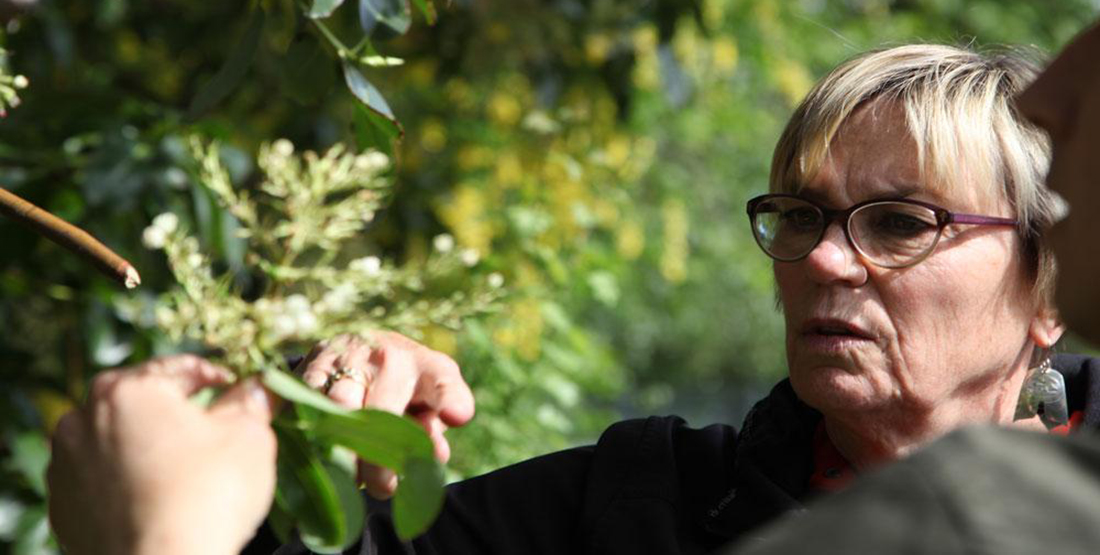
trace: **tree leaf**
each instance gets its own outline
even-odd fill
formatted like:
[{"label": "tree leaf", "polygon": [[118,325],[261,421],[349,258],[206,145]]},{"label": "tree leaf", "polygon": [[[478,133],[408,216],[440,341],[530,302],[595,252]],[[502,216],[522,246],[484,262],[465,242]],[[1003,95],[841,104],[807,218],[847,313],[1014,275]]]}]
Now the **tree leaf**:
[{"label": "tree leaf", "polygon": [[403,132],[399,124],[390,121],[361,104],[357,104],[353,117],[353,123],[357,146],[361,151],[373,148],[393,157],[396,143],[401,139]]},{"label": "tree leaf", "polygon": [[374,85],[368,81],[358,69],[349,63],[345,62],[343,67],[346,84],[351,92],[368,108],[396,124],[396,119],[390,107],[382,95]]},{"label": "tree leaf", "polygon": [[340,501],[344,523],[345,537],[335,545],[337,554],[356,541],[360,536],[365,523],[366,511],[365,503],[356,481],[354,470],[349,471],[337,465],[325,463],[325,467],[331,477]]},{"label": "tree leaf", "polygon": [[432,442],[423,428],[411,420],[383,411],[366,409],[344,414],[322,414],[309,427],[308,432],[318,440],[342,446],[352,450],[362,459],[371,463],[387,467],[401,473],[410,459],[432,457],[434,451]]},{"label": "tree leaf", "polygon": [[44,436],[35,432],[27,432],[16,436],[10,444],[11,454],[8,463],[10,468],[22,475],[28,486],[37,494],[43,498],[46,498],[45,473],[50,457],[50,449]]},{"label": "tree leaf", "polygon": [[403,130],[386,101],[374,85],[370,83],[356,67],[346,61],[343,65],[346,84],[351,92],[361,101],[360,108],[356,113],[357,138],[360,148],[374,147],[392,155],[394,142],[403,136]]},{"label": "tree leaf", "polygon": [[343,4],[344,0],[314,0],[307,14],[311,19],[321,19],[329,17],[335,10]]},{"label": "tree leaf", "polygon": [[342,542],[347,536],[347,524],[342,508],[341,498],[329,472],[312,450],[301,431],[294,428],[293,421],[280,417],[275,426],[278,442],[276,503],[289,515],[298,529],[300,537],[313,551],[319,551],[314,546],[329,546]]},{"label": "tree leaf", "polygon": [[192,100],[187,116],[191,121],[199,118],[229,95],[242,81],[254,58],[259,46],[266,15],[262,9],[254,9],[251,18],[244,34],[229,57],[214,77],[203,86]]},{"label": "tree leaf", "polygon": [[267,521],[274,534],[281,544],[285,544],[291,542],[294,525],[294,519],[280,503],[276,502],[272,504],[269,514],[267,517]]},{"label": "tree leaf", "polygon": [[326,413],[337,414],[346,414],[350,412],[332,401],[321,393],[311,388],[298,378],[282,370],[270,368],[263,371],[261,377],[263,384],[269,389],[284,399],[298,403],[303,404]]},{"label": "tree leaf", "polygon": [[430,457],[416,457],[408,460],[393,502],[393,510],[395,530],[401,539],[409,540],[425,532],[434,521],[442,507],[444,499],[444,480],[441,466],[434,458]]},{"label": "tree leaf", "polygon": [[360,24],[365,34],[372,37],[376,35],[383,39],[405,34],[411,25],[411,10],[407,0],[359,0],[359,6]]},{"label": "tree leaf", "polygon": [[437,19],[437,13],[432,0],[413,0],[413,2],[423,15],[429,25],[434,25]]}]

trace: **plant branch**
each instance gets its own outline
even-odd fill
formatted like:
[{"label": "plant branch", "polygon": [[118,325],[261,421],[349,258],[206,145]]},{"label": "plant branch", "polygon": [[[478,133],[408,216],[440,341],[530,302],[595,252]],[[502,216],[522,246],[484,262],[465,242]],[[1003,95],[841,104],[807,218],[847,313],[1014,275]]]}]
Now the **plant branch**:
[{"label": "plant branch", "polygon": [[140,285],[140,276],[131,264],[83,230],[34,205],[5,189],[0,188],[0,212],[24,224],[58,244],[86,258],[107,275],[124,285],[128,290]]}]

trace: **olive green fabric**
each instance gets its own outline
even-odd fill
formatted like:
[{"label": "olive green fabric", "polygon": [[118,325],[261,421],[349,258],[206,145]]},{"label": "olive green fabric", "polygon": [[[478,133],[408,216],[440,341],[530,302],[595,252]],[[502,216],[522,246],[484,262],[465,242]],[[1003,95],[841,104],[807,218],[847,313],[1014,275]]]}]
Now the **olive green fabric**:
[{"label": "olive green fabric", "polygon": [[1100,437],[1091,432],[1065,437],[1000,428],[978,427],[956,431],[914,456],[866,476],[847,490],[818,500],[809,511],[782,519],[767,529],[759,540],[729,548],[726,553],[744,555],[815,553],[875,554],[884,553],[940,554],[981,554],[1100,553]]}]

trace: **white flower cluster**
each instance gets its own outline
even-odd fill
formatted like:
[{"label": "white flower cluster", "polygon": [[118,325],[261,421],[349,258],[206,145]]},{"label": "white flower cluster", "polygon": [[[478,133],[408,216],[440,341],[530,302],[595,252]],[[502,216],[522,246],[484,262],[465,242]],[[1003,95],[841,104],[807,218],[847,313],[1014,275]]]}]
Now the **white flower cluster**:
[{"label": "white flower cluster", "polygon": [[280,338],[306,336],[316,331],[319,326],[319,320],[308,298],[301,294],[293,294],[283,299],[272,299],[262,298],[253,303],[256,319],[261,322],[267,322],[276,339]]},{"label": "white flower cluster", "polygon": [[[29,86],[29,79],[23,75],[8,75],[3,72],[3,67],[0,65],[0,117],[6,116],[6,108],[10,107],[13,108],[18,107],[22,101],[17,92]],[[0,47],[0,60],[6,56],[6,52]]]},{"label": "white flower cluster", "polygon": [[352,260],[348,265],[348,269],[362,274],[368,277],[375,277],[380,275],[382,267],[381,260],[375,256],[368,256]]},{"label": "white flower cluster", "polygon": [[235,187],[214,146],[195,140],[191,142],[192,155],[198,163],[198,181],[214,194],[222,208],[237,218],[249,268],[250,293],[260,297],[245,298],[234,287],[236,276],[215,276],[211,259],[202,253],[198,239],[183,232],[179,218],[170,213],[158,215],[141,235],[146,247],[164,250],[178,286],[162,297],[155,311],[157,324],[175,340],[194,339],[221,353],[228,367],[246,374],[281,363],[280,353],[306,349],[315,341],[343,333],[357,333],[383,328],[414,334],[430,325],[458,329],[465,318],[491,311],[502,294],[503,276],[490,274],[487,281],[455,280],[482,260],[476,249],[460,248],[454,237],[446,233],[432,238],[432,251],[426,260],[399,265],[375,255],[361,256],[339,266],[342,247],[372,218],[393,183],[380,174],[391,165],[387,155],[376,152],[353,154],[338,145],[320,156],[310,151],[299,153],[291,142],[282,138],[261,149],[257,165],[263,174],[258,193],[249,195]]},{"label": "white flower cluster", "polygon": [[[437,235],[433,239],[433,248],[438,252],[442,254],[447,254],[454,251],[456,245],[454,237],[446,233]],[[467,248],[458,251],[458,258],[465,267],[473,267],[477,265],[480,260],[480,254],[476,249]]]},{"label": "white flower cluster", "polygon": [[152,250],[156,250],[164,248],[168,237],[178,229],[179,223],[179,218],[173,213],[167,212],[159,215],[154,218],[151,225],[145,228],[142,235],[142,241],[145,247]]}]

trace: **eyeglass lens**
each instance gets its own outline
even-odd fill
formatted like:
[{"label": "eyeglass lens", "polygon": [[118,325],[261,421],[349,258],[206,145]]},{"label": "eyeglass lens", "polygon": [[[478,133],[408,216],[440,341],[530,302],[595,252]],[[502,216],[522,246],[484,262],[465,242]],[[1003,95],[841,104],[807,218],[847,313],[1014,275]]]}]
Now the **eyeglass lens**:
[{"label": "eyeglass lens", "polygon": [[[902,267],[921,259],[934,247],[940,232],[935,212],[922,206],[900,202],[884,201],[863,206],[852,213],[849,222],[849,235],[856,248],[873,263],[887,267]],[[828,222],[820,209],[807,201],[789,197],[779,197],[765,200],[756,206],[753,217],[753,230],[762,249],[773,258],[783,261],[797,260],[809,254],[817,245],[823,235]]]}]

